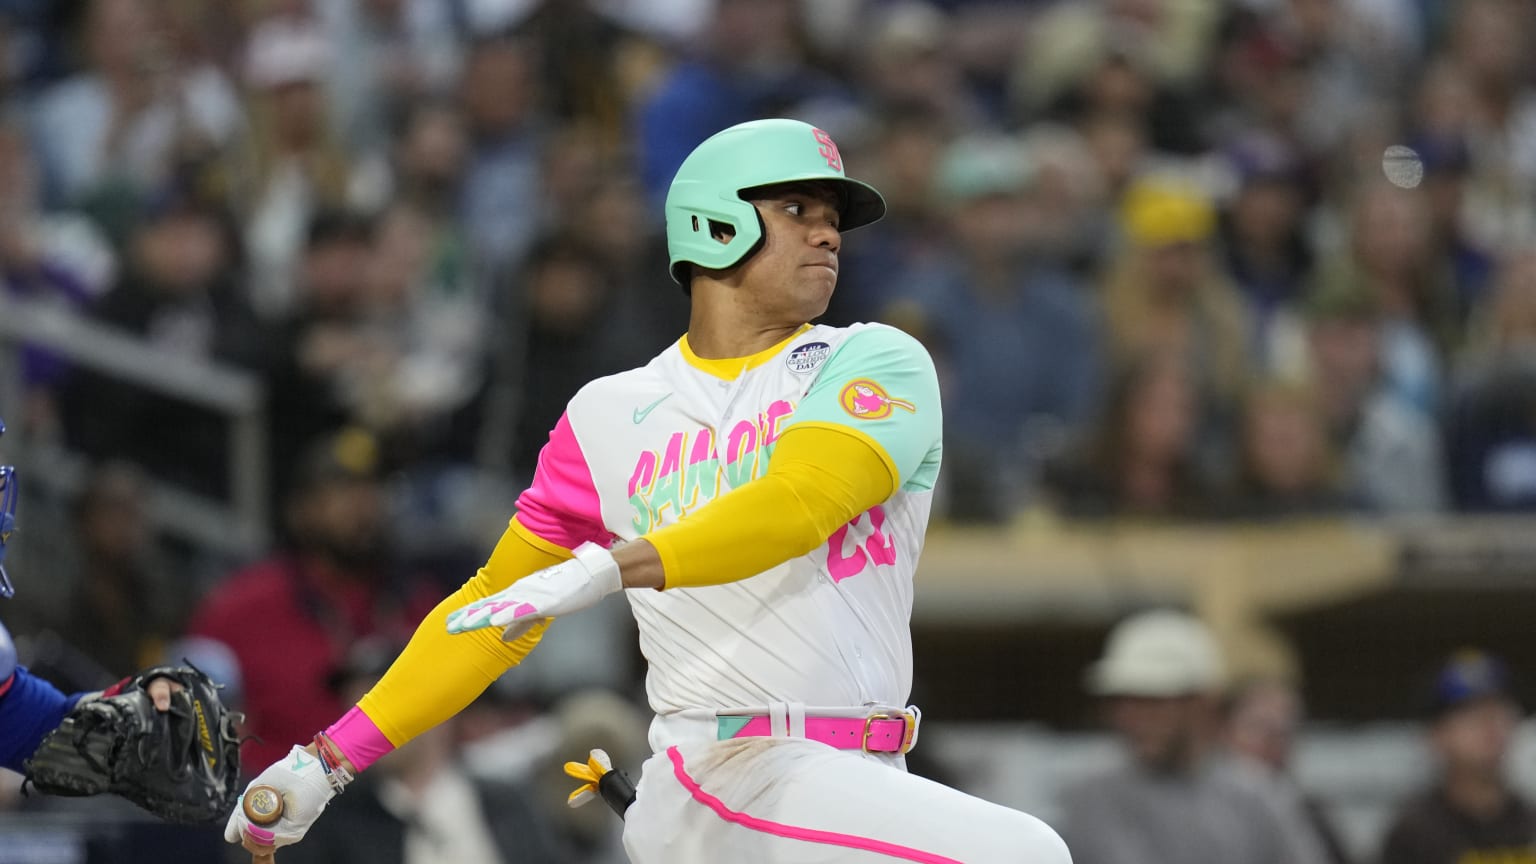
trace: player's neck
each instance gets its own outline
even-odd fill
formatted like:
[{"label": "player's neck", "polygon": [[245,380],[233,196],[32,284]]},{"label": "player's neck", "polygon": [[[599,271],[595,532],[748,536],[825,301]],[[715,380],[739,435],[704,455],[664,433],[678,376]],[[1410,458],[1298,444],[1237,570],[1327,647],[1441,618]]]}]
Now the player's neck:
[{"label": "player's neck", "polygon": [[704,314],[696,303],[686,338],[690,350],[700,359],[728,359],[749,357],[788,339],[804,326],[804,322],[783,323],[753,320],[748,316],[738,315]]}]

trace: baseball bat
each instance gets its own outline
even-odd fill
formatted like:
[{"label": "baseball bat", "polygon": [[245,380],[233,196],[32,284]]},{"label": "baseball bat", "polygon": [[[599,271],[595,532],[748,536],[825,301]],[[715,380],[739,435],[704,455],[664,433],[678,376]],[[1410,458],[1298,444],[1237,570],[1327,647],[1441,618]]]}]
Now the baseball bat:
[{"label": "baseball bat", "polygon": [[[247,818],[253,825],[264,826],[271,825],[280,819],[284,810],[284,802],[281,792],[275,787],[268,785],[258,785],[248,789],[242,801],[242,807]],[[275,847],[255,842],[248,834],[242,838],[242,845],[252,856],[252,864],[275,864]]]}]

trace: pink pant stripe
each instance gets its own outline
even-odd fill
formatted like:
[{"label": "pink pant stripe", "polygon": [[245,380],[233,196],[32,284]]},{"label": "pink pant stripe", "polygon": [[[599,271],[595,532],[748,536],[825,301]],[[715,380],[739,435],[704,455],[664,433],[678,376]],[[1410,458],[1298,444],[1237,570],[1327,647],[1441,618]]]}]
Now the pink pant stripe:
[{"label": "pink pant stripe", "polygon": [[922,864],[963,864],[958,860],[904,846],[855,835],[789,825],[762,819],[731,809],[716,797],[708,793],[688,774],[678,748],[674,746],[667,749],[667,754],[673,765],[675,777],[695,800],[714,811],[723,820],[763,833],[791,839],[868,851]]}]

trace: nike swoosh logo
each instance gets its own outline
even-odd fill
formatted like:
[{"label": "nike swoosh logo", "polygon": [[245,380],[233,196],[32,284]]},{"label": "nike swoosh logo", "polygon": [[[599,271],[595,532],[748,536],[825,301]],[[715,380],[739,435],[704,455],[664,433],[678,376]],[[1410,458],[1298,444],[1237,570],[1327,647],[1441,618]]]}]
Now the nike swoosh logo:
[{"label": "nike swoosh logo", "polygon": [[633,411],[633,422],[636,426],[643,422],[648,415],[658,406],[674,393],[668,393],[642,409],[638,408]]},{"label": "nike swoosh logo", "polygon": [[306,768],[313,764],[314,764],[313,760],[305,761],[302,755],[295,755],[295,760],[294,764],[290,770],[297,772]]}]

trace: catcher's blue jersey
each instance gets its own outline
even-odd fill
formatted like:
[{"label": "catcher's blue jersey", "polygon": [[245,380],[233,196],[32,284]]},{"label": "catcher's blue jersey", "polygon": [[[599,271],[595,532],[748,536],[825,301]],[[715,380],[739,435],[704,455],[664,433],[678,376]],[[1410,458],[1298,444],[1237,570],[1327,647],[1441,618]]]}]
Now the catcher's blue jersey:
[{"label": "catcher's blue jersey", "polygon": [[45,681],[32,675],[23,667],[14,667],[15,653],[8,633],[0,623],[0,668],[0,700],[0,768],[21,772],[23,762],[34,753],[44,736],[59,725],[77,700],[78,696],[67,696]]}]

